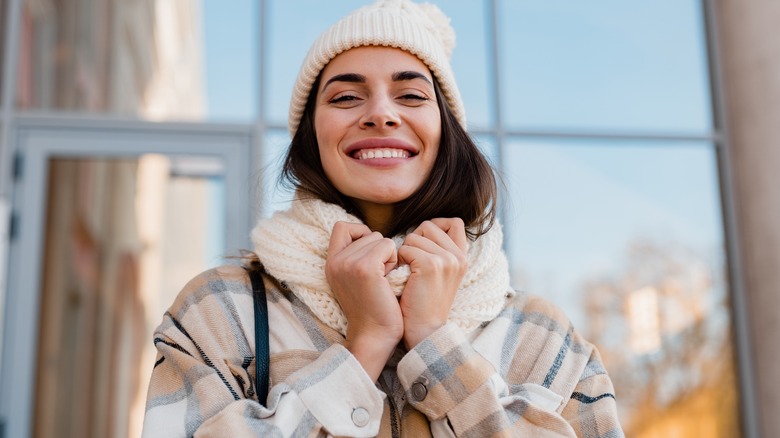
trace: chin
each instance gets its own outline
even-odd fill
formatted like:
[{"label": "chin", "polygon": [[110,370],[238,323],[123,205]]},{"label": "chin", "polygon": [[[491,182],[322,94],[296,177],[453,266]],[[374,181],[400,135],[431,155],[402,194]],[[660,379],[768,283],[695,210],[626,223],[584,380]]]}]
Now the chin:
[{"label": "chin", "polygon": [[403,192],[398,192],[378,194],[373,194],[360,195],[353,197],[364,202],[379,205],[392,205],[403,201],[409,198],[414,192],[401,191]]},{"label": "chin", "polygon": [[403,201],[411,197],[414,192],[412,191],[401,191],[379,196],[374,196],[373,199],[369,199],[369,202],[373,202],[379,204],[395,204]]}]

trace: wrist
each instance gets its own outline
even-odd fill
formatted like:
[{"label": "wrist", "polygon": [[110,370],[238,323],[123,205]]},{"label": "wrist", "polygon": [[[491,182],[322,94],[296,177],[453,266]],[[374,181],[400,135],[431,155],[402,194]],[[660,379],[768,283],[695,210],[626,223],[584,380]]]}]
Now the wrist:
[{"label": "wrist", "polygon": [[407,324],[404,331],[403,340],[405,346],[408,351],[412,349],[426,338],[444,325],[444,323],[436,324],[429,324],[421,325]]},{"label": "wrist", "polygon": [[378,378],[396,347],[401,339],[395,339],[389,338],[385,339],[374,337],[362,336],[351,338],[347,336],[344,346],[358,361],[374,383]]}]

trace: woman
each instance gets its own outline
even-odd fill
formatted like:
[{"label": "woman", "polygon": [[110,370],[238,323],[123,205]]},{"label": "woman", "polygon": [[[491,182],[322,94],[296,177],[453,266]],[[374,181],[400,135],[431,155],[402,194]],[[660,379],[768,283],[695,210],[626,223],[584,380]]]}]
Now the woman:
[{"label": "woman", "polygon": [[292,140],[282,176],[297,188],[291,208],[259,223],[252,234],[257,258],[262,265],[269,306],[271,390],[266,400],[257,401],[254,389],[254,321],[251,284],[243,268],[228,266],[203,273],[185,287],[154,334],[159,354],[150,384],[144,436],[538,436],[620,436],[612,385],[593,346],[575,332],[565,317],[548,302],[510,290],[500,227],[495,221],[496,183],[491,168],[465,132],[464,112],[448,59],[455,40],[447,19],[435,6],[414,4],[406,0],[381,0],[344,17],[317,40],[307,56],[296,83],[289,118]]}]

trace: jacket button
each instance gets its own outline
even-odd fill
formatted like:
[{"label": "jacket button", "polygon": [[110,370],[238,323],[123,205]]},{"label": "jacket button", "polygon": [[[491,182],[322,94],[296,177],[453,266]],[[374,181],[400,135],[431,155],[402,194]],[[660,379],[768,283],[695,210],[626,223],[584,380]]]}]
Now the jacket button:
[{"label": "jacket button", "polygon": [[418,381],[414,383],[411,387],[411,392],[412,398],[416,401],[420,401],[424,400],[427,395],[427,388],[423,382]]},{"label": "jacket button", "polygon": [[368,411],[364,408],[360,407],[353,410],[351,417],[354,424],[359,427],[363,427],[367,425],[370,421],[370,417]]}]

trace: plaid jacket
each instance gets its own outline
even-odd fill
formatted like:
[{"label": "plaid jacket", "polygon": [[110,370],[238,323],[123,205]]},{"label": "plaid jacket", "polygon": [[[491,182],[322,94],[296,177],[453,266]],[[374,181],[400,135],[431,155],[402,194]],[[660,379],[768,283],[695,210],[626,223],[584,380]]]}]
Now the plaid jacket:
[{"label": "plaid jacket", "polygon": [[342,346],[343,336],[321,323],[294,295],[272,279],[265,278],[269,309],[270,345],[270,393],[262,406],[257,400],[254,385],[254,319],[251,284],[242,267],[226,266],[202,273],[185,286],[157,328],[154,339],[158,353],[149,387],[143,437],[343,436],[422,437],[563,436],[622,437],[612,384],[594,347],[581,338],[558,308],[539,298],[519,293],[493,321],[467,335],[454,325],[445,325],[410,351],[396,351],[377,382],[372,382],[354,357]]}]

